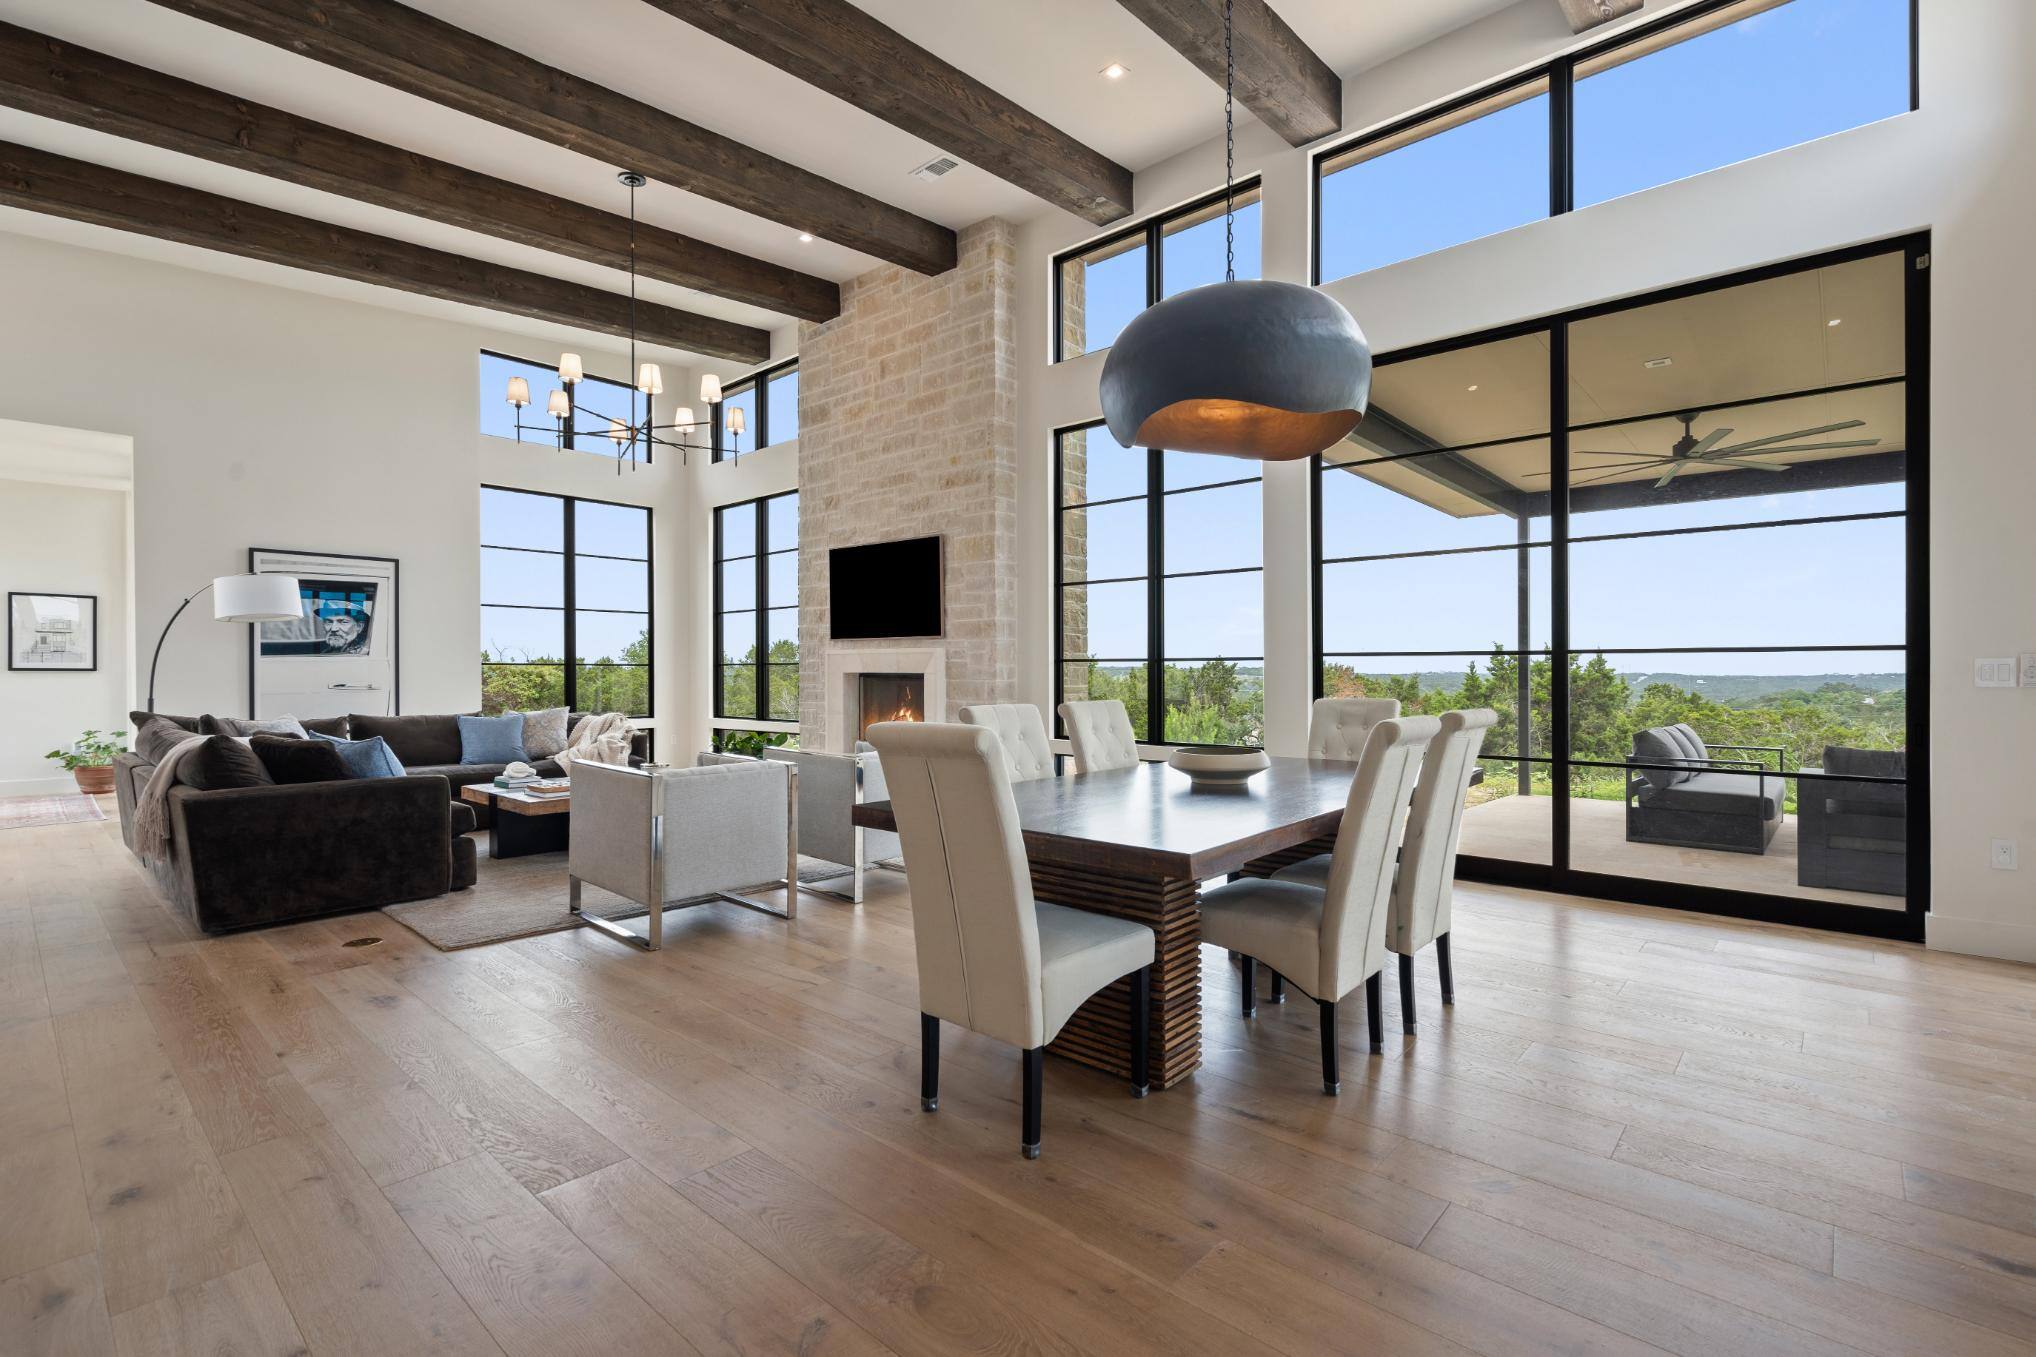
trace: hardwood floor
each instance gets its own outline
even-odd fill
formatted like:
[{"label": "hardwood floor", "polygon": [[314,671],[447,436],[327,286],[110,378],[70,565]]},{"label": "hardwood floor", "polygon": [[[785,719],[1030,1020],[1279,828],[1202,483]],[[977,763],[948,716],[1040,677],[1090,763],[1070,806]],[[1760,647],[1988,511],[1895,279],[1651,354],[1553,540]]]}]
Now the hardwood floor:
[{"label": "hardwood floor", "polygon": [[1017,1052],[948,1030],[938,1115],[919,1112],[914,962],[903,878],[874,872],[863,908],[809,897],[792,925],[731,907],[673,914],[659,955],[573,932],[442,954],[378,912],[217,939],[193,936],[158,902],[108,821],[0,833],[0,1353],[749,1353],[1156,1352],[1160,1353],[2036,1353],[2036,970],[1884,943],[1487,888],[1458,892],[1454,1009],[1439,1008],[1432,951],[1416,962],[1419,1033],[1368,1057],[1362,1020],[1344,1021],[1343,1096],[1321,1096],[1314,1005],[1295,1001],[1238,1019],[1237,971],[1204,950],[1204,1067],[1181,1086],[1135,1102],[1117,1082],[1066,1061],[1048,1061],[1042,1160],[1019,1158]]}]

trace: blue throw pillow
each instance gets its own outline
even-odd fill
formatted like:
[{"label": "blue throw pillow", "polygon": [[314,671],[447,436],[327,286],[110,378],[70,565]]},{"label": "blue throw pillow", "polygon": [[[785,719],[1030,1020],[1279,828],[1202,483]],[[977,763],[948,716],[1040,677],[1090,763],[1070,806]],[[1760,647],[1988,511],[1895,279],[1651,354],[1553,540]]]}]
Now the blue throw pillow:
[{"label": "blue throw pillow", "polygon": [[382,736],[375,736],[362,740],[348,740],[316,732],[309,732],[309,738],[334,746],[350,778],[405,777],[405,769]]},{"label": "blue throw pillow", "polygon": [[463,716],[457,717],[462,749],[461,764],[503,764],[528,761],[524,744],[524,715],[519,712],[509,712],[495,717]]}]

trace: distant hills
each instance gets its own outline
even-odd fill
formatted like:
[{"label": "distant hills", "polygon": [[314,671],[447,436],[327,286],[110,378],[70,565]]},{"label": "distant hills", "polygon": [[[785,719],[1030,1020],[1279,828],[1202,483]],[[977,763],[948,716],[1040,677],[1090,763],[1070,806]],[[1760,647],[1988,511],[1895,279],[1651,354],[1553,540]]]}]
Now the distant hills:
[{"label": "distant hills", "polygon": [[[1622,671],[1620,676],[1627,683],[1636,702],[1651,684],[1666,684],[1723,704],[1740,705],[1787,692],[1814,693],[1827,686],[1838,685],[1875,693],[1905,690],[1905,673],[1834,673],[1787,675],[1700,675],[1667,671],[1638,672]],[[1415,676],[1422,691],[1451,690],[1461,687],[1465,673],[1461,668],[1441,671],[1422,671]],[[1262,664],[1238,664],[1238,676],[1248,682],[1263,680]],[[1104,672],[1120,677],[1138,666],[1099,665]],[[1383,671],[1396,678],[1407,671]]]}]

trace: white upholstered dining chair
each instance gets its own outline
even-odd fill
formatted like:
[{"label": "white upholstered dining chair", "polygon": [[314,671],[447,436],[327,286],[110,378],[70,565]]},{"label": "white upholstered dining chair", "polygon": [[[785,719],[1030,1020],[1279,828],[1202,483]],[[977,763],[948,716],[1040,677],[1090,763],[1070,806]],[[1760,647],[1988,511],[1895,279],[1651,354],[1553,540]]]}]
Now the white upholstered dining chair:
[{"label": "white upholstered dining chair", "polygon": [[932,723],[880,723],[868,732],[882,759],[904,852],[911,899],[922,1021],[922,1108],[931,1113],[938,1105],[939,1024],[943,1020],[1021,1048],[1023,1076],[1022,1154],[1039,1157],[1044,1047],[1089,997],[1125,976],[1132,977],[1130,1000],[1133,1093],[1142,1098],[1148,1087],[1150,1020],[1149,969],[1155,955],[1154,934],[1144,925],[1035,900],[1005,760],[996,735],[981,727]]},{"label": "white upholstered dining chair", "polygon": [[1040,708],[1026,703],[963,706],[959,713],[962,724],[990,730],[997,735],[1002,746],[1007,769],[1013,783],[1054,776],[1055,761]]},{"label": "white upholstered dining chair", "polygon": [[1440,727],[1437,718],[1418,716],[1381,721],[1373,729],[1359,758],[1324,884],[1319,886],[1281,879],[1239,878],[1202,895],[1202,942],[1241,954],[1244,1016],[1256,1013],[1255,963],[1262,961],[1317,1000],[1320,1017],[1324,1093],[1336,1094],[1340,1088],[1335,1017],[1337,1001],[1363,984],[1366,991],[1370,1049],[1382,1051],[1381,972],[1386,954],[1385,937],[1404,807],[1420,770],[1422,753]]},{"label": "white upholstered dining chair", "polygon": [[1118,699],[1061,702],[1057,710],[1069,737],[1077,774],[1084,774],[1134,766],[1139,762],[1136,738],[1124,704]]},{"label": "white upholstered dining chair", "polygon": [[1360,757],[1371,730],[1377,723],[1400,715],[1400,702],[1395,698],[1320,698],[1315,700],[1311,710],[1307,756],[1314,758],[1355,761]]},{"label": "white upholstered dining chair", "polygon": [[[1386,945],[1397,957],[1404,1034],[1416,1031],[1416,1010],[1413,986],[1413,958],[1421,947],[1435,943],[1442,1003],[1453,1004],[1453,976],[1449,942],[1454,875],[1466,798],[1486,733],[1498,719],[1494,709],[1450,710],[1439,717],[1439,730],[1424,756],[1405,829],[1386,930]],[[1276,872],[1273,879],[1315,885],[1325,884],[1331,868],[1331,855],[1319,855]]]}]

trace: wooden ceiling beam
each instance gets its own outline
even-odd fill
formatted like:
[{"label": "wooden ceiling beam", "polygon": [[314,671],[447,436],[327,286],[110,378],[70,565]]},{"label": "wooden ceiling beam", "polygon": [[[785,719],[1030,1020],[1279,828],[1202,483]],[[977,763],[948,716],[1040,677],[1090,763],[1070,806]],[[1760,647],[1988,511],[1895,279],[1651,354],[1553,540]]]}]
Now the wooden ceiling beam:
[{"label": "wooden ceiling beam", "polygon": [[[618,270],[629,268],[629,225],[625,217],[414,153],[11,25],[0,23],[0,104]],[[838,284],[641,222],[636,226],[637,268],[643,276],[803,319],[825,322],[840,313]]]},{"label": "wooden ceiling beam", "polygon": [[[152,0],[158,4],[516,131],[655,179],[921,273],[942,273],[956,263],[956,237],[951,229],[772,157],[727,137],[391,0]],[[568,6],[558,12],[558,22],[570,22]]]},{"label": "wooden ceiling beam", "polygon": [[649,4],[1046,201],[1098,225],[1115,221],[1132,211],[1133,173],[882,23],[847,0],[645,0]]},{"label": "wooden ceiling beam", "polygon": [[[272,263],[616,336],[630,335],[632,305],[627,296],[436,250],[15,144],[0,142],[0,204]],[[749,365],[769,358],[769,332],[640,300],[634,304],[636,334],[643,341]]]},{"label": "wooden ceiling beam", "polygon": [[[1294,147],[1302,146],[1340,130],[1342,108],[1341,82],[1332,69],[1262,0],[1234,0],[1233,31],[1237,100]],[[1119,0],[1120,4],[1218,84],[1223,85],[1226,70],[1223,32],[1224,0]]]}]

